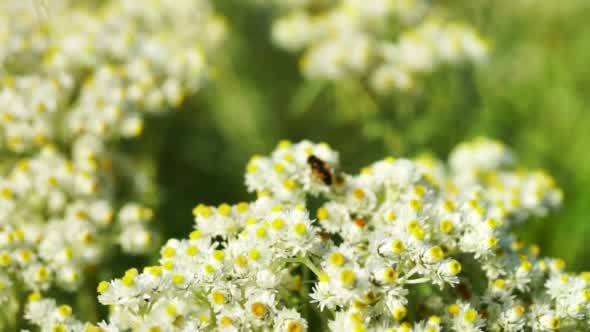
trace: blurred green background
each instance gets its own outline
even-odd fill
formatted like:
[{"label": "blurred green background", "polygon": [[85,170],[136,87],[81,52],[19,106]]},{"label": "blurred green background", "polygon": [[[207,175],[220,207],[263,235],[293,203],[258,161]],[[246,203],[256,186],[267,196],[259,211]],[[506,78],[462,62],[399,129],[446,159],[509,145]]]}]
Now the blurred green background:
[{"label": "blurred green background", "polygon": [[[439,2],[446,8],[446,16],[473,25],[492,45],[489,61],[481,66],[444,68],[420,80],[422,94],[396,94],[378,98],[357,81],[330,83],[305,80],[299,73],[297,56],[278,49],[270,42],[270,27],[273,13],[253,4],[253,1],[213,0],[217,9],[227,20],[229,35],[218,61],[215,79],[196,96],[185,101],[180,111],[148,119],[142,139],[123,142],[131,155],[142,155],[156,163],[148,165],[158,180],[147,203],[157,212],[154,224],[163,239],[186,236],[193,227],[192,208],[198,203],[215,204],[253,199],[243,184],[245,164],[253,153],[265,154],[271,151],[279,139],[325,141],[340,152],[344,170],[351,171],[387,155],[410,156],[429,151],[443,160],[457,143],[479,136],[486,136],[503,141],[514,150],[522,165],[531,168],[544,168],[555,177],[565,194],[564,204],[560,211],[540,220],[532,220],[516,231],[523,240],[541,245],[543,255],[563,257],[571,270],[590,270],[590,252],[585,245],[590,231],[590,135],[590,0],[464,0]],[[77,295],[77,307],[88,309],[78,314],[82,318],[96,321],[99,316],[105,317],[108,309],[95,303],[95,285],[101,280],[119,276],[130,266],[142,266],[157,259],[157,252],[151,257],[129,257],[115,251],[103,266],[114,267],[114,271],[104,271],[91,275],[83,292]],[[57,299],[67,299],[72,295],[58,294]]]},{"label": "blurred green background", "polygon": [[[423,93],[414,95],[395,94],[386,98],[377,98],[358,82],[323,83],[303,80],[297,68],[297,57],[280,50],[270,43],[269,31],[272,14],[245,1],[217,0],[215,4],[227,20],[230,35],[218,65],[216,80],[194,98],[186,101],[182,110],[169,117],[151,119],[146,129],[147,140],[127,143],[129,147],[156,156],[157,192],[155,199],[157,219],[156,226],[165,238],[185,236],[192,228],[191,208],[198,202],[213,204],[251,199],[243,184],[243,172],[248,158],[255,153],[268,153],[279,139],[326,141],[340,152],[344,170],[352,171],[385,155],[410,156],[427,151],[443,159],[458,142],[482,135],[501,140],[513,148],[522,165],[532,168],[542,167],[555,176],[565,193],[564,207],[558,212],[541,220],[534,220],[517,230],[522,239],[540,244],[544,255],[564,257],[573,270],[590,270],[590,250],[586,250],[585,241],[590,234],[589,212],[590,192],[590,59],[590,2],[582,0],[556,1],[495,0],[491,1],[449,1],[447,16],[472,24],[491,42],[492,50],[488,63],[475,68],[444,68],[422,80]],[[120,270],[141,262],[125,261]]]}]

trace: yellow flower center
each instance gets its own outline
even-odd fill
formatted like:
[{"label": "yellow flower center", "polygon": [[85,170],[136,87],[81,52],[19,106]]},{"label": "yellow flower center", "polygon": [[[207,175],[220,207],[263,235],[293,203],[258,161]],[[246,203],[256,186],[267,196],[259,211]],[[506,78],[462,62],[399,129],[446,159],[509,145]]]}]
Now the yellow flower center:
[{"label": "yellow flower center", "polygon": [[264,316],[267,312],[267,308],[265,304],[258,302],[251,304],[251,308],[250,308],[252,313],[255,317],[260,318]]},{"label": "yellow flower center", "polygon": [[468,309],[464,314],[464,318],[467,322],[471,323],[475,322],[478,316],[477,311],[476,311],[473,309]]},{"label": "yellow flower center", "polygon": [[406,315],[407,314],[407,310],[405,306],[396,306],[392,311],[392,315],[395,320],[399,321],[403,319]]},{"label": "yellow flower center", "polygon": [[336,266],[336,267],[341,266],[345,263],[346,259],[342,254],[338,252],[335,252],[330,255],[328,260],[331,265]]},{"label": "yellow flower center", "polygon": [[356,281],[356,275],[353,270],[346,269],[341,272],[340,277],[342,283],[344,287],[353,287]]},{"label": "yellow flower center", "polygon": [[215,290],[211,293],[212,302],[217,305],[220,305],[224,303],[225,301],[225,296],[222,292]]}]

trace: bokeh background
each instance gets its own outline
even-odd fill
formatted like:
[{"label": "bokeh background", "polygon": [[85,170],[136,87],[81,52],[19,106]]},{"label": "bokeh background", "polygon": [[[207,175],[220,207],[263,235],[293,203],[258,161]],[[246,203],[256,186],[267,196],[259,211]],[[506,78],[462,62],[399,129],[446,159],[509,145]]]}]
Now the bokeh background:
[{"label": "bokeh background", "polygon": [[[590,68],[590,26],[589,22],[590,2],[585,0],[552,1],[542,0],[447,1],[448,15],[475,26],[492,44],[488,62],[477,67],[443,68],[423,79],[421,94],[394,94],[385,98],[374,96],[356,81],[343,81],[332,83],[306,80],[299,74],[297,56],[274,47],[269,37],[272,13],[247,1],[217,0],[213,3],[226,18],[229,36],[219,59],[216,78],[197,96],[186,100],[181,110],[165,117],[149,118],[143,139],[124,142],[130,152],[156,158],[156,163],[150,166],[158,179],[149,203],[155,207],[156,219],[154,224],[164,239],[185,236],[193,227],[191,210],[198,203],[215,204],[251,199],[243,183],[244,166],[252,154],[269,152],[280,139],[325,141],[340,152],[344,170],[352,171],[386,155],[407,156],[429,153],[444,159],[457,143],[478,136],[486,136],[503,141],[513,149],[521,164],[530,168],[544,168],[555,177],[565,194],[564,205],[560,211],[540,220],[533,220],[516,231],[524,241],[541,245],[543,255],[563,257],[573,270],[590,270],[590,252],[585,244],[590,234]],[[155,252],[152,258],[113,255],[114,275],[119,275],[130,266],[140,266],[157,258]],[[99,275],[97,280],[113,276]]]},{"label": "bokeh background", "polygon": [[191,208],[198,202],[213,204],[250,199],[243,184],[243,174],[246,162],[252,154],[269,152],[280,139],[325,141],[340,151],[344,169],[351,171],[386,155],[411,156],[427,152],[444,159],[453,146],[464,140],[483,135],[503,141],[512,148],[523,166],[544,169],[554,175],[565,193],[564,205],[560,211],[544,219],[532,221],[517,231],[524,240],[541,244],[544,255],[562,256],[573,270],[590,269],[590,250],[586,250],[586,240],[590,233],[590,67],[588,63],[590,52],[590,2],[581,0],[557,1],[496,0],[492,1],[448,1],[448,15],[475,26],[490,41],[492,48],[488,62],[475,68],[444,68],[425,78],[420,95],[397,94],[386,98],[374,96],[356,82],[327,83],[305,80],[298,71],[296,56],[273,47],[268,35],[272,14],[246,2],[218,0],[214,2],[227,21],[230,35],[225,47],[216,79],[195,100],[186,100],[182,110],[169,117],[151,119],[146,132],[148,140],[128,143],[130,149],[146,149],[157,156],[158,193],[155,198],[158,224],[165,237],[179,237],[190,231],[192,224]]}]

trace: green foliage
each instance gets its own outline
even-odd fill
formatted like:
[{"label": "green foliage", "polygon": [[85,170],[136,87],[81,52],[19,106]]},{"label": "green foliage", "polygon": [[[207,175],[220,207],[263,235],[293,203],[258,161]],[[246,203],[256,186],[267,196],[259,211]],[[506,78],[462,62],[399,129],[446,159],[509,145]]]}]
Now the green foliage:
[{"label": "green foliage", "polygon": [[241,174],[249,155],[268,151],[281,138],[326,141],[342,152],[348,170],[357,169],[380,154],[413,155],[427,151],[444,158],[452,146],[468,138],[483,135],[502,140],[514,149],[525,166],[546,168],[565,190],[565,204],[560,212],[519,229],[519,234],[525,241],[539,243],[546,255],[562,256],[575,269],[590,269],[590,253],[584,247],[584,239],[590,235],[586,202],[590,201],[590,118],[588,90],[590,86],[590,67],[586,64],[590,49],[590,26],[586,23],[589,5],[583,1],[554,2],[510,1],[464,1],[454,3],[446,14],[474,25],[490,40],[493,48],[489,61],[477,68],[445,68],[423,79],[421,90],[411,95],[398,93],[385,98],[373,95],[367,87],[357,81],[330,83],[304,80],[298,72],[297,58],[272,46],[269,37],[270,14],[249,3],[224,0],[216,3],[229,24],[230,37],[214,83],[198,98],[185,104],[185,109],[168,120],[155,119],[158,128],[151,135],[161,135],[157,150],[160,197],[159,217],[164,237],[185,235],[191,228],[190,210],[198,201],[212,204],[243,199]]}]

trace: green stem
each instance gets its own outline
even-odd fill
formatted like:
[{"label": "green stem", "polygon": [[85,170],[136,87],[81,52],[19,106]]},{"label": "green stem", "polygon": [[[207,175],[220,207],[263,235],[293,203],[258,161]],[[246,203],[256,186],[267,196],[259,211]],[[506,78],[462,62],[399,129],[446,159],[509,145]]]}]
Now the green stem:
[{"label": "green stem", "polygon": [[317,276],[319,277],[322,274],[319,268],[313,263],[309,257],[302,257],[299,261],[303,264]]},{"label": "green stem", "polygon": [[308,298],[309,300],[309,289],[307,284],[306,281],[309,280],[310,274],[310,269],[305,267],[304,266],[302,273],[302,282],[300,292],[300,294],[302,302],[302,314],[304,318],[308,321],[310,320],[309,305]]}]

